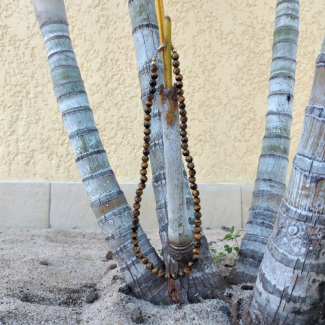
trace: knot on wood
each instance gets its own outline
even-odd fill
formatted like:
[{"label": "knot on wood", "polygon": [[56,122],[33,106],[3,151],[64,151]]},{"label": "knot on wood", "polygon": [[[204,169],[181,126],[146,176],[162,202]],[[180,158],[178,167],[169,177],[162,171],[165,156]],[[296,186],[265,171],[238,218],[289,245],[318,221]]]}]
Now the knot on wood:
[{"label": "knot on wood", "polygon": [[168,293],[174,303],[180,303],[180,298],[178,293],[179,291],[177,286],[173,280],[170,280],[168,283],[168,288],[167,286]]}]

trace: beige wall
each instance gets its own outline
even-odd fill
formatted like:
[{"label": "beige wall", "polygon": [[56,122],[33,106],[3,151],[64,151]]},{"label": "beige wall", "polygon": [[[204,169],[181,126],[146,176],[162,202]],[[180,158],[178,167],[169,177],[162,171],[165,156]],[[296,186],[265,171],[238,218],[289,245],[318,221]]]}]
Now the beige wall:
[{"label": "beige wall", "polygon": [[[165,0],[165,12],[172,17],[173,31],[173,42],[179,50],[188,108],[190,141],[190,146],[196,161],[199,182],[214,183],[226,182],[239,183],[252,183],[254,179],[263,136],[271,53],[275,0],[189,0],[183,1]],[[0,5],[0,29],[1,33],[0,78],[0,180],[23,180],[80,181],[80,176],[76,167],[52,88],[44,45],[30,1],[1,0]],[[136,64],[127,5],[127,0],[66,0],[72,40],[98,127],[112,167],[119,181],[134,181],[138,179],[142,141],[142,113]],[[297,149],[304,111],[310,92],[314,70],[314,62],[320,49],[325,28],[325,0],[302,0],[301,19],[292,132],[291,161]]]}]

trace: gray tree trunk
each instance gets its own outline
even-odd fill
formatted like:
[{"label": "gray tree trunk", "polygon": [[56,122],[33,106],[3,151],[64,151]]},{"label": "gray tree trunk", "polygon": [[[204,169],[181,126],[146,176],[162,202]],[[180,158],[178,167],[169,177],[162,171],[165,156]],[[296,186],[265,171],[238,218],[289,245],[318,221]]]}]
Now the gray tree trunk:
[{"label": "gray tree trunk", "polygon": [[[45,42],[53,85],[56,96],[75,156],[76,162],[88,195],[92,209],[104,234],[109,247],[118,263],[127,283],[136,297],[155,303],[171,304],[172,300],[167,293],[167,281],[151,274],[141,262],[135,258],[130,236],[132,212],[110,166],[95,124],[71,42],[65,8],[63,0],[33,0],[36,16]],[[182,302],[195,301],[195,294],[199,293],[203,297],[213,297],[220,293],[218,289],[222,289],[228,286],[214,266],[205,241],[199,271],[194,271],[191,276],[178,282]],[[161,142],[162,137],[157,131],[152,143],[152,148],[162,155],[151,155],[153,169],[157,174],[155,181],[163,183],[164,177],[158,177],[164,174],[163,146]],[[165,271],[166,265],[159,257],[140,227],[138,231],[139,244],[143,253],[157,267]],[[159,44],[155,38],[156,45],[151,44],[148,51],[145,37],[142,41],[134,38],[140,42],[139,51],[144,51],[138,60],[140,81],[144,78],[148,84],[148,66],[141,61],[147,62],[149,52],[151,58]],[[168,226],[166,208],[166,187],[157,185],[161,190],[154,193],[159,196],[161,205],[160,222],[161,233],[167,238],[166,231]],[[154,10],[153,1],[142,1],[142,10],[136,12],[137,20],[146,19],[148,10]],[[143,33],[150,33],[156,28],[157,22],[152,23],[147,21],[146,25],[136,24],[137,28],[133,28],[133,36],[139,30]],[[160,114],[159,107],[159,100],[157,100],[153,116]],[[148,39],[153,43],[154,37],[149,35]],[[166,259],[167,268],[170,272],[170,265]],[[165,240],[162,245],[167,245]],[[155,123],[159,123],[158,117]],[[160,169],[154,168],[158,165]],[[189,191],[187,186],[187,195]]]},{"label": "gray tree trunk", "polygon": [[243,319],[245,325],[278,324],[306,325],[311,324],[325,324],[325,37],[322,49],[317,59],[314,80],[309,103],[306,109],[302,132],[298,151],[294,159],[290,180],[277,217],[274,228],[268,242],[266,252],[260,267],[256,284],[250,304],[246,308]]},{"label": "gray tree trunk", "polygon": [[277,0],[276,15],[274,27],[273,52],[269,85],[269,92],[265,125],[265,133],[254,188],[252,201],[245,233],[243,238],[235,265],[228,279],[229,283],[236,284],[244,282],[255,282],[259,267],[266,249],[267,240],[273,228],[279,206],[285,191],[290,143],[290,132],[292,117],[293,95],[295,80],[297,44],[299,32],[299,18],[300,0]]},{"label": "gray tree trunk", "polygon": [[[150,159],[152,170],[152,181],[156,202],[156,208],[159,225],[159,230],[163,251],[164,260],[166,267],[166,272],[176,272],[181,270],[185,265],[184,261],[178,263],[171,256],[168,247],[168,210],[166,176],[166,166],[164,150],[162,121],[161,106],[161,101],[159,95],[159,90],[155,93],[154,103],[152,107],[150,154]],[[141,99],[144,107],[149,86],[150,74],[150,62],[160,44],[159,41],[159,31],[154,0],[129,0],[129,9],[132,27],[132,32],[139,74],[139,78],[141,90]],[[188,276],[181,280],[176,282],[180,289],[179,293],[180,297],[183,302],[197,302],[196,292],[204,298],[213,298],[220,295],[220,290],[224,289],[228,286],[214,265],[205,236],[203,236],[200,257],[199,267]],[[192,229],[194,229],[193,204],[186,173],[183,166],[184,185],[183,188],[185,192],[187,216]],[[160,54],[157,59],[158,73],[158,88],[160,84],[164,84],[162,64]]]}]

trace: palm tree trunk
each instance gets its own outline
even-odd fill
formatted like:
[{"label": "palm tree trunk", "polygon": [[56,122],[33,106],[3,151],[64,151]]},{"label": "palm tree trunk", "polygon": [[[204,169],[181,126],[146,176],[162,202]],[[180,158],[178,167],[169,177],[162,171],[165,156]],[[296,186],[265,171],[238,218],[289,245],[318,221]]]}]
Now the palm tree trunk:
[{"label": "palm tree trunk", "polygon": [[314,80],[309,103],[306,109],[298,152],[294,159],[290,180],[276,220],[274,229],[269,239],[265,255],[261,264],[252,300],[246,309],[243,319],[245,325],[264,324],[293,324],[297,325],[320,324],[325,324],[325,37],[322,49],[317,59]]},{"label": "palm tree trunk", "polygon": [[273,52],[269,85],[269,92],[265,125],[265,133],[255,183],[252,201],[245,233],[238,254],[236,265],[228,278],[228,282],[234,284],[245,282],[255,282],[259,267],[264,255],[268,238],[274,226],[274,222],[286,187],[286,180],[290,142],[290,132],[292,117],[293,95],[295,80],[297,43],[299,32],[299,18],[300,0],[277,0],[276,15],[274,27]]},{"label": "palm tree trunk", "polygon": [[[110,166],[97,129],[95,123],[73,49],[69,33],[68,23],[63,0],[33,0],[34,8],[45,43],[55,93],[69,137],[83,182],[87,191],[91,206],[105,237],[110,250],[112,250],[115,258],[118,263],[127,283],[135,296],[156,303],[172,303],[167,293],[165,281],[152,275],[140,261],[136,259],[130,239],[132,212]],[[160,269],[164,269],[164,265],[140,227],[138,231],[139,244],[144,254]]]},{"label": "palm tree trunk", "polygon": [[[156,92],[152,108],[150,154],[150,159],[152,170],[152,181],[156,202],[156,208],[159,225],[159,230],[163,251],[162,249],[167,272],[176,272],[180,270],[185,266],[184,262],[177,263],[171,256],[168,247],[168,211],[166,177],[166,158],[164,152],[164,148],[161,106],[161,100],[157,92]],[[129,9],[132,27],[132,32],[139,74],[139,78],[141,90],[141,98],[144,108],[150,77],[150,62],[160,44],[159,41],[159,31],[154,0],[129,0]],[[223,289],[229,287],[215,267],[211,256],[209,250],[205,235],[200,242],[202,242],[199,268],[194,271],[190,276],[176,282],[180,289],[179,294],[182,302],[197,302],[195,294],[199,294],[204,298],[210,298],[217,297],[220,293],[219,289]],[[186,198],[186,212],[189,223],[192,228],[194,223],[192,198],[188,184],[187,176],[183,166],[182,169],[184,185],[183,188]],[[158,72],[158,85],[164,84],[163,75],[163,69],[160,56],[159,55],[157,60]]]}]

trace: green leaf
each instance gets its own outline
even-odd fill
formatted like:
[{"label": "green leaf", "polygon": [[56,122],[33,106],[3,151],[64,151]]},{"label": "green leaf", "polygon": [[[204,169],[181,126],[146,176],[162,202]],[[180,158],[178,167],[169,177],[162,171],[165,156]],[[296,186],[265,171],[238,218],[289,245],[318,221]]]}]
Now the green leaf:
[{"label": "green leaf", "polygon": [[232,238],[231,234],[227,234],[224,238],[224,241],[226,239],[231,240]]},{"label": "green leaf", "polygon": [[239,251],[239,247],[234,247],[234,250],[238,252]]},{"label": "green leaf", "polygon": [[224,248],[229,248],[229,245],[225,245]]},{"label": "green leaf", "polygon": [[230,247],[231,248],[227,248],[226,250],[228,253],[229,254],[233,253],[232,252],[232,248]]},{"label": "green leaf", "polygon": [[234,225],[231,229],[231,234],[233,234],[235,228]]}]

